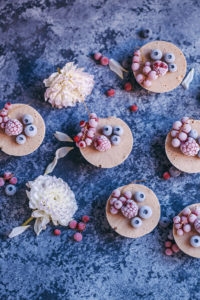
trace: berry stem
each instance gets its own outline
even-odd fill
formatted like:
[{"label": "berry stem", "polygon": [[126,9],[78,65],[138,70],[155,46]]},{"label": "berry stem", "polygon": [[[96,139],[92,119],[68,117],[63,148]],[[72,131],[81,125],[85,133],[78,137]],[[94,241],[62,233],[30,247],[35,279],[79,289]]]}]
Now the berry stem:
[{"label": "berry stem", "polygon": [[31,217],[24,222],[21,226],[25,226],[29,223],[35,218],[31,216]]}]

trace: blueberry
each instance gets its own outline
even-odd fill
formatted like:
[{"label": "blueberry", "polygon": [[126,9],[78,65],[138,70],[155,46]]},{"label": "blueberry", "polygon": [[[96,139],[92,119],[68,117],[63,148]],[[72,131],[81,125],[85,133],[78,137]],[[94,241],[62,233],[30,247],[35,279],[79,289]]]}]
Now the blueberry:
[{"label": "blueberry", "polygon": [[190,242],[191,246],[197,248],[195,247],[200,247],[200,236],[196,235],[191,237]]},{"label": "blueberry", "polygon": [[165,61],[168,63],[173,63],[175,60],[175,55],[172,53],[166,53],[164,56]]},{"label": "blueberry", "polygon": [[111,143],[114,145],[119,145],[120,141],[121,140],[119,136],[115,135],[114,134],[111,138]]},{"label": "blueberry", "polygon": [[196,130],[192,129],[189,133],[189,137],[192,137],[193,139],[197,139],[198,135],[198,132]]},{"label": "blueberry", "polygon": [[162,58],[162,54],[161,50],[157,49],[153,49],[155,50],[152,50],[150,55],[153,60],[160,60]]},{"label": "blueberry", "polygon": [[164,217],[159,221],[159,225],[163,228],[167,228],[170,224],[170,220],[168,218]]},{"label": "blueberry", "polygon": [[131,219],[131,223],[132,227],[137,228],[141,226],[142,225],[142,221],[139,217],[135,217]]},{"label": "blueberry", "polygon": [[170,63],[168,66],[169,72],[176,72],[177,70],[177,65],[173,63]]},{"label": "blueberry", "polygon": [[147,38],[151,37],[152,33],[152,30],[150,29],[145,29],[140,31],[140,36],[143,38]]},{"label": "blueberry", "polygon": [[178,177],[181,173],[182,172],[173,166],[171,166],[169,170],[169,172],[172,178],[173,177]]},{"label": "blueberry", "polygon": [[15,185],[9,184],[8,184],[5,189],[5,191],[6,195],[11,196],[15,194],[16,193],[16,189]]},{"label": "blueberry", "polygon": [[113,129],[113,134],[120,136],[122,135],[124,131],[122,127],[120,126],[114,126]]},{"label": "blueberry", "polygon": [[23,124],[26,125],[32,124],[34,120],[32,116],[28,114],[25,114],[22,119]]},{"label": "blueberry", "polygon": [[17,136],[16,139],[16,143],[21,145],[25,143],[26,142],[26,138],[25,135],[21,134]]},{"label": "blueberry", "polygon": [[110,136],[112,133],[112,127],[110,125],[106,125],[104,126],[102,131],[105,136]]},{"label": "blueberry", "polygon": [[134,199],[138,202],[143,202],[145,199],[145,194],[142,192],[138,191],[134,193]]},{"label": "blueberry", "polygon": [[146,219],[150,218],[152,215],[152,211],[150,207],[148,206],[142,206],[139,210],[139,215],[141,218]]},{"label": "blueberry", "polygon": [[35,125],[31,124],[29,125],[27,125],[24,130],[25,135],[30,137],[34,137],[37,133],[37,127]]}]

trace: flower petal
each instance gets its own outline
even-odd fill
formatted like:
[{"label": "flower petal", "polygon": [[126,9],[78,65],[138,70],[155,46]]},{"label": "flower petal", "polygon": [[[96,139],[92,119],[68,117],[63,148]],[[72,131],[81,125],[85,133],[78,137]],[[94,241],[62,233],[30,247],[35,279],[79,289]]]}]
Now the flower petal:
[{"label": "flower petal", "polygon": [[72,142],[74,141],[66,134],[61,132],[56,131],[54,135],[59,141]]},{"label": "flower petal", "polygon": [[29,225],[25,225],[27,226],[20,226],[13,228],[11,232],[8,236],[10,238],[12,238],[19,235],[25,231],[31,226]]},{"label": "flower petal", "polygon": [[111,58],[110,60],[109,58],[109,64],[110,70],[114,72],[122,79],[123,79],[123,71],[126,72],[128,71],[122,67],[118,62]]}]

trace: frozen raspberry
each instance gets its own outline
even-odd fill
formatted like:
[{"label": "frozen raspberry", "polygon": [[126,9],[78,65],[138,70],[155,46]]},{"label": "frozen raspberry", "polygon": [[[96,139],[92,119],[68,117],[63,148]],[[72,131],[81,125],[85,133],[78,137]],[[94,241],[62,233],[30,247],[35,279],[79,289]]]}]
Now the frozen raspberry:
[{"label": "frozen raspberry", "polygon": [[197,216],[200,216],[200,207],[198,206],[196,206],[192,208],[191,211],[191,212]]},{"label": "frozen raspberry", "polygon": [[79,142],[79,136],[76,136],[72,139],[76,142]]},{"label": "frozen raspberry", "polygon": [[187,224],[188,222],[188,220],[186,216],[181,216],[181,223],[183,224]]},{"label": "frozen raspberry", "polygon": [[0,116],[4,117],[7,116],[8,112],[8,110],[4,108],[0,111]]},{"label": "frozen raspberry", "polygon": [[134,72],[138,70],[139,70],[140,66],[140,64],[138,63],[133,63],[131,67],[133,71]]},{"label": "frozen raspberry", "polygon": [[97,150],[101,152],[104,152],[110,149],[111,148],[111,144],[109,139],[106,136],[102,135],[97,137],[96,137],[94,141],[94,146],[96,149]]},{"label": "frozen raspberry", "polygon": [[82,234],[78,232],[74,234],[74,239],[75,241],[80,242],[82,239]]},{"label": "frozen raspberry", "polygon": [[170,241],[166,241],[165,243],[165,247],[168,248],[170,248],[172,246],[172,242]]},{"label": "frozen raspberry", "polygon": [[170,248],[166,248],[165,253],[167,256],[171,256],[173,253],[171,249]]},{"label": "frozen raspberry", "polygon": [[89,222],[90,218],[89,216],[85,215],[82,217],[82,221],[85,223]]},{"label": "frozen raspberry", "polygon": [[156,73],[158,76],[163,76],[167,73],[168,69],[168,65],[164,62],[160,61],[155,61],[153,64],[153,69]]},{"label": "frozen raspberry", "polygon": [[189,120],[189,117],[183,117],[181,120],[182,123],[184,123],[188,124]]},{"label": "frozen raspberry", "polygon": [[6,123],[5,132],[8,136],[15,136],[20,134],[23,130],[23,126],[21,122],[19,120],[15,119],[11,119]]},{"label": "frozen raspberry", "polygon": [[186,141],[188,136],[187,135],[185,132],[180,132],[178,135],[179,140],[183,142]]},{"label": "frozen raspberry", "polygon": [[118,209],[117,209],[113,206],[111,206],[110,209],[110,213],[115,215],[116,214],[118,213]]},{"label": "frozen raspberry", "polygon": [[80,122],[80,127],[84,127],[86,124],[87,123],[83,120],[81,121]]},{"label": "frozen raspberry", "polygon": [[197,232],[200,233],[200,219],[198,218],[197,218],[194,223],[194,227]]},{"label": "frozen raspberry", "polygon": [[119,199],[123,204],[127,202],[127,198],[126,198],[122,196],[122,197],[119,198]]},{"label": "frozen raspberry", "polygon": [[97,122],[98,120],[96,113],[90,113],[89,118],[91,119],[95,119]]},{"label": "frozen raspberry", "polygon": [[86,148],[86,144],[85,141],[80,141],[79,143],[79,147],[82,148]]},{"label": "frozen raspberry", "polygon": [[106,93],[107,95],[107,96],[111,97],[115,95],[115,90],[113,89],[109,89],[109,91],[108,89]]},{"label": "frozen raspberry", "polygon": [[101,57],[100,61],[101,65],[105,66],[109,64],[109,59],[106,57]]},{"label": "frozen raspberry", "polygon": [[180,223],[181,219],[180,216],[175,216],[173,219],[173,221],[175,224]]},{"label": "frozen raspberry", "polygon": [[75,220],[73,220],[69,222],[69,228],[71,229],[75,229],[77,226],[77,221]]},{"label": "frozen raspberry", "polygon": [[153,81],[157,79],[158,77],[158,76],[155,71],[150,71],[148,74],[148,78],[149,80],[153,80]]},{"label": "frozen raspberry", "polygon": [[3,117],[3,122],[6,123],[9,121],[9,117],[8,116],[4,116],[6,117]]},{"label": "frozen raspberry", "polygon": [[138,110],[138,106],[137,105],[133,105],[130,107],[131,111],[136,112]]},{"label": "frozen raspberry", "polygon": [[174,138],[174,140],[173,138],[171,143],[172,147],[176,148],[180,147],[181,143],[179,139],[178,138]]},{"label": "frozen raspberry", "polygon": [[81,222],[79,224],[78,222],[77,229],[80,231],[84,231],[86,227],[85,223]]},{"label": "frozen raspberry", "polygon": [[95,134],[95,131],[91,129],[93,128],[90,128],[87,133],[87,136],[91,138],[93,138]]},{"label": "frozen raspberry", "polygon": [[0,125],[3,121],[3,117],[0,116]]},{"label": "frozen raspberry", "polygon": [[117,189],[115,189],[112,193],[113,196],[117,198],[120,197],[121,193],[121,191]]},{"label": "frozen raspberry", "polygon": [[170,179],[171,176],[170,176],[169,172],[165,172],[163,175],[163,178],[166,180]]},{"label": "frozen raspberry", "polygon": [[59,234],[60,236],[61,232],[59,229],[55,229],[54,231],[54,235],[58,236]]},{"label": "frozen raspberry", "polygon": [[98,122],[94,119],[90,119],[89,122],[88,122],[90,127],[95,128],[97,127]]},{"label": "frozen raspberry", "polygon": [[88,147],[89,146],[92,144],[92,139],[88,137],[85,139],[85,142]]},{"label": "frozen raspberry", "polygon": [[140,50],[136,50],[134,53],[134,56],[140,56],[141,54],[140,55]]},{"label": "frozen raspberry", "polygon": [[123,204],[120,200],[116,200],[114,203],[114,207],[119,210],[119,208],[120,210]]},{"label": "frozen raspberry", "polygon": [[11,172],[7,171],[6,173],[5,171],[3,178],[4,176],[4,180],[10,180],[13,176],[13,174]]},{"label": "frozen raspberry", "polygon": [[9,181],[9,183],[15,185],[17,182],[18,181],[16,177],[12,177]]},{"label": "frozen raspberry", "polygon": [[99,60],[101,59],[102,55],[102,54],[98,52],[94,54],[94,59],[98,61]]},{"label": "frozen raspberry", "polygon": [[182,129],[185,133],[189,133],[190,132],[192,128],[191,128],[190,124],[184,124],[182,128]]},{"label": "frozen raspberry", "polygon": [[134,55],[132,59],[132,62],[135,63],[139,63],[140,61],[140,57],[135,55]]},{"label": "frozen raspberry", "polygon": [[1,176],[0,178],[0,187],[4,186],[5,182],[3,178]]},{"label": "frozen raspberry", "polygon": [[110,200],[110,204],[113,205],[114,205],[114,203],[119,199],[115,198],[111,198]]},{"label": "frozen raspberry", "polygon": [[130,191],[125,191],[123,194],[126,199],[131,199],[132,195],[132,192]]},{"label": "frozen raspberry", "polygon": [[188,220],[190,224],[193,224],[197,218],[197,216],[196,215],[192,213],[192,214],[189,215]]},{"label": "frozen raspberry", "polygon": [[185,224],[183,227],[183,231],[187,233],[191,231],[191,225],[189,224]]},{"label": "frozen raspberry", "polygon": [[136,216],[138,212],[138,205],[132,200],[128,200],[121,209],[122,214],[127,218],[130,219]]},{"label": "frozen raspberry", "polygon": [[178,253],[180,251],[179,247],[175,244],[173,244],[171,248],[174,253]]},{"label": "frozen raspberry", "polygon": [[178,224],[174,224],[174,227],[177,229],[181,229],[182,228],[182,224],[180,223],[176,223]]},{"label": "frozen raspberry", "polygon": [[178,229],[177,232],[178,237],[179,236],[183,236],[184,233],[182,229]]},{"label": "frozen raspberry", "polygon": [[188,216],[191,214],[191,211],[189,207],[187,207],[183,209],[182,214],[187,217]]},{"label": "frozen raspberry", "polygon": [[133,88],[131,83],[129,82],[128,82],[124,85],[124,89],[127,91],[131,91]]},{"label": "frozen raspberry", "polygon": [[6,107],[4,108],[8,110],[11,109],[12,105],[10,102],[7,102],[4,107]]},{"label": "frozen raspberry", "polygon": [[144,65],[143,72],[146,76],[147,75],[151,72],[151,67],[147,65],[145,67]]},{"label": "frozen raspberry", "polygon": [[136,77],[136,81],[140,84],[144,81],[144,75],[142,74],[138,74]]},{"label": "frozen raspberry", "polygon": [[181,144],[180,149],[183,154],[189,156],[193,156],[197,155],[198,151],[200,150],[199,146],[193,138],[189,137],[187,141],[186,142]]},{"label": "frozen raspberry", "polygon": [[147,79],[148,80],[145,80],[143,84],[144,84],[144,87],[148,88],[149,87],[153,84],[152,83],[151,81]]},{"label": "frozen raspberry", "polygon": [[182,126],[183,125],[181,121],[175,121],[173,124],[173,129],[178,130],[180,130]]}]

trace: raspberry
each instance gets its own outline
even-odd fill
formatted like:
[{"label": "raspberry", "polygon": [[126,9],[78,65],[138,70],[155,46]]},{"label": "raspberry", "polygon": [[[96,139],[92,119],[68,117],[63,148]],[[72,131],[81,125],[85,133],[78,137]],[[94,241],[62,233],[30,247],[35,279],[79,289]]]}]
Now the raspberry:
[{"label": "raspberry", "polygon": [[76,136],[72,139],[76,142],[79,142],[79,138],[80,137]]},{"label": "raspberry", "polygon": [[82,221],[85,223],[89,222],[90,219],[89,216],[86,215],[82,217]]},{"label": "raspberry", "polygon": [[98,122],[94,119],[93,118],[88,121],[90,122],[88,122],[90,127],[95,128],[97,127]]},{"label": "raspberry", "polygon": [[6,117],[3,117],[3,122],[6,123],[9,121],[9,117],[8,116],[4,116]]},{"label": "raspberry", "polygon": [[16,177],[12,177],[9,181],[9,183],[15,185],[17,182],[18,181]]},{"label": "raspberry", "polygon": [[134,73],[136,71],[140,68],[140,64],[138,63],[133,63],[131,67]]},{"label": "raspberry", "polygon": [[94,54],[94,59],[98,61],[99,60],[102,58],[102,54],[98,52]]},{"label": "raspberry", "polygon": [[168,69],[168,65],[164,62],[160,61],[157,61],[153,63],[153,69],[156,73],[158,76],[163,76],[167,73]]},{"label": "raspberry", "polygon": [[7,172],[4,173],[4,180],[10,180],[13,176],[13,174],[12,173],[7,171]]},{"label": "raspberry", "polygon": [[131,91],[133,88],[131,83],[129,82],[128,82],[124,85],[124,89],[127,91]]},{"label": "raspberry", "polygon": [[6,108],[4,109],[11,109],[12,105],[10,102],[7,102],[4,107]]},{"label": "raspberry", "polygon": [[75,220],[73,220],[69,222],[69,228],[71,229],[75,229],[77,226],[77,221]]},{"label": "raspberry", "polygon": [[107,96],[111,97],[115,95],[115,90],[113,89],[111,89],[106,92]]},{"label": "raspberry", "polygon": [[167,256],[171,256],[173,253],[171,249],[170,248],[166,248],[165,253]]},{"label": "raspberry", "polygon": [[140,57],[136,55],[134,55],[132,59],[132,62],[135,63],[139,63],[140,61]]},{"label": "raspberry", "polygon": [[136,112],[138,110],[138,106],[137,105],[133,105],[130,107],[131,111]]},{"label": "raspberry", "polygon": [[80,122],[80,127],[84,127],[86,124],[87,123],[83,120],[81,121]]},{"label": "raspberry", "polygon": [[0,123],[4,122],[3,121],[3,117],[0,116]]},{"label": "raspberry", "polygon": [[188,156],[193,156],[197,155],[198,151],[200,150],[199,146],[193,138],[189,137],[187,141],[186,142],[181,144],[180,149],[182,153]]},{"label": "raspberry", "polygon": [[8,110],[4,108],[0,111],[0,116],[5,117],[3,116],[7,116],[8,112]]},{"label": "raspberry", "polygon": [[136,77],[136,81],[140,84],[144,81],[144,75],[142,74],[138,74]]},{"label": "raspberry", "polygon": [[128,200],[121,209],[122,214],[127,218],[130,219],[136,216],[138,212],[138,205],[132,200]]},{"label": "raspberry", "polygon": [[85,223],[81,222],[79,223],[78,224],[77,229],[80,231],[84,231],[86,227]]},{"label": "raspberry", "polygon": [[74,240],[78,242],[82,240],[82,234],[78,232],[74,234]]},{"label": "raspberry", "polygon": [[80,149],[81,148],[85,148],[86,147],[86,143],[83,141],[82,140],[79,144]]},{"label": "raspberry", "polygon": [[170,179],[171,176],[170,176],[169,172],[165,172],[163,175],[163,178],[166,180]]},{"label": "raspberry", "polygon": [[0,187],[3,186],[4,186],[5,182],[3,178],[1,176],[0,179]]},{"label": "raspberry", "polygon": [[171,248],[174,253],[176,253],[180,251],[179,247],[175,244],[173,244]]},{"label": "raspberry", "polygon": [[61,235],[61,231],[59,229],[55,229],[54,231],[54,235],[59,236],[57,235]]},{"label": "raspberry", "polygon": [[15,119],[10,119],[6,124],[5,129],[5,133],[9,136],[15,136],[20,134],[23,130],[23,126],[21,122],[19,120]]},{"label": "raspberry", "polygon": [[105,66],[109,64],[109,59],[106,57],[101,57],[100,61],[101,65]]},{"label": "raspberry", "polygon": [[96,138],[94,141],[94,146],[96,149],[97,150],[101,152],[104,152],[110,149],[111,148],[111,144],[109,139],[106,136],[102,135],[97,137]]},{"label": "raspberry", "polygon": [[197,232],[200,233],[200,219],[197,218],[194,223],[194,227]]}]

